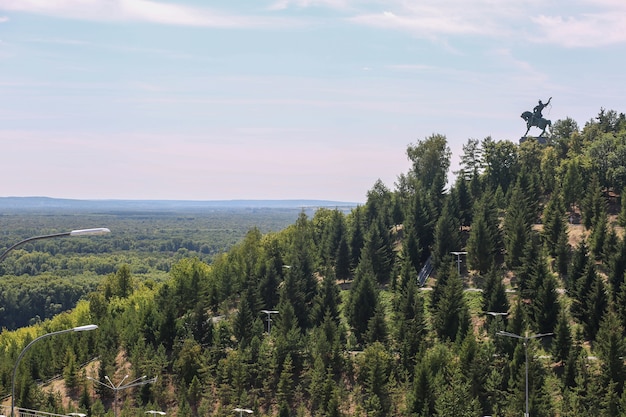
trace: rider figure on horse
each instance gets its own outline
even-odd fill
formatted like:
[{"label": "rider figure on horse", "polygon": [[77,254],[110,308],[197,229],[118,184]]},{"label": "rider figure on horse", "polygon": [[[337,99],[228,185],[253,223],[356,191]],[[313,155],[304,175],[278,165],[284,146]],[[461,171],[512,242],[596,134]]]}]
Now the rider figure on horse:
[{"label": "rider figure on horse", "polygon": [[543,104],[541,100],[538,101],[538,105],[534,107],[533,112],[533,117],[537,120],[542,119],[543,117],[542,112],[545,107],[549,105],[552,97],[550,97],[548,101],[544,104]]},{"label": "rider figure on horse", "polygon": [[526,122],[527,128],[526,132],[523,137],[525,138],[529,131],[531,127],[535,126],[542,130],[539,136],[540,138],[545,134],[546,128],[551,127],[551,121],[544,118],[542,112],[544,108],[550,104],[552,97],[550,97],[548,101],[544,104],[541,100],[538,101],[538,105],[534,107],[532,112],[528,111],[523,112],[521,116]]}]

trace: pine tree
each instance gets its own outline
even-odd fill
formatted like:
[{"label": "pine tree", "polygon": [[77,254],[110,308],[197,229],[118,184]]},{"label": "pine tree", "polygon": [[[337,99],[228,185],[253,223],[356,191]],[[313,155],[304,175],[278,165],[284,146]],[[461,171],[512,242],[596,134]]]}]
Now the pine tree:
[{"label": "pine tree", "polygon": [[618,224],[623,227],[626,227],[626,187],[622,189],[620,200],[620,211],[618,217]]},{"label": "pine tree", "polygon": [[336,278],[345,282],[350,276],[351,272],[349,247],[345,237],[341,239],[336,255],[335,272]]},{"label": "pine tree", "polygon": [[493,267],[487,274],[485,278],[485,283],[482,294],[482,311],[487,312],[496,312],[501,313],[508,312],[510,306],[508,300],[505,287],[500,276],[498,275],[497,270]]},{"label": "pine tree", "polygon": [[606,201],[603,196],[601,186],[597,175],[594,174],[589,185],[582,201],[582,206],[583,224],[586,229],[591,229],[595,222],[599,220],[597,217],[603,215],[600,213],[606,213]]},{"label": "pine tree", "polygon": [[432,262],[435,270],[439,269],[443,264],[450,260],[450,252],[459,250],[461,242],[459,231],[460,227],[457,220],[452,215],[450,208],[450,197],[444,204],[443,208],[435,227],[434,241],[432,253]]},{"label": "pine tree", "polygon": [[589,294],[589,299],[586,305],[586,310],[583,322],[586,336],[591,340],[595,340],[598,331],[608,306],[608,299],[602,278],[596,273]]},{"label": "pine tree", "polygon": [[589,262],[589,257],[588,248],[585,240],[582,240],[576,249],[573,253],[572,257],[571,262],[568,269],[568,274],[566,282],[566,288],[571,292],[575,292],[575,288],[577,283],[580,278],[584,273],[587,266]]},{"label": "pine tree", "polygon": [[369,229],[370,230],[366,236],[361,258],[367,257],[371,262],[372,268],[375,275],[377,283],[382,284],[386,284],[390,279],[394,264],[395,258],[389,231],[384,229],[384,225],[379,221]]},{"label": "pine tree", "polygon": [[239,300],[238,311],[233,322],[233,332],[241,347],[244,348],[248,346],[254,334],[253,331],[253,324],[258,310],[254,309],[251,300],[252,287],[249,287],[249,289],[243,292]]},{"label": "pine tree", "polygon": [[560,308],[556,285],[556,280],[552,274],[548,272],[544,257],[540,257],[535,273],[533,287],[536,288],[535,292],[535,296],[532,301],[534,328],[541,333],[548,333],[553,332],[555,324],[557,320]]},{"label": "pine tree", "polygon": [[626,344],[623,335],[624,329],[619,322],[616,314],[611,310],[604,316],[600,324],[597,334],[595,347],[599,358],[601,362],[602,374],[605,384],[614,383],[616,390],[619,396],[623,392],[624,384],[626,377],[626,369],[623,358],[626,354]]},{"label": "pine tree", "polygon": [[376,342],[379,342],[383,344],[386,344],[388,336],[388,331],[385,319],[384,311],[379,303],[373,315],[369,320],[367,330],[365,337],[367,344],[372,344]]},{"label": "pine tree", "polygon": [[334,321],[339,322],[340,296],[340,291],[337,285],[334,272],[332,268],[328,268],[325,274],[317,296],[315,300],[312,314],[313,318],[313,324],[318,325],[323,322],[325,315],[329,314]]},{"label": "pine tree", "polygon": [[470,316],[468,308],[463,295],[463,288],[460,277],[455,272],[449,272],[449,277],[446,281],[437,304],[433,306],[433,327],[439,337],[443,340],[455,341],[459,338],[464,338],[470,324],[469,320]]},{"label": "pine tree", "polygon": [[490,192],[485,192],[480,200],[475,204],[473,214],[473,219],[467,244],[467,260],[469,268],[478,270],[482,274],[486,273],[490,268],[496,264],[496,256],[500,253],[502,245],[502,241],[498,224],[497,211],[493,200],[493,196]]},{"label": "pine tree", "polygon": [[567,236],[567,226],[565,220],[565,210],[560,193],[554,193],[548,202],[544,210],[543,217],[543,226],[542,237],[549,254],[553,257],[558,257],[559,246],[563,240],[563,235]]},{"label": "pine tree", "polygon": [[512,189],[509,203],[504,220],[505,248],[505,259],[509,269],[515,270],[521,265],[523,252],[530,235],[532,223],[531,224],[532,217],[529,211],[529,200],[524,194],[519,182]]},{"label": "pine tree", "polygon": [[376,280],[372,266],[371,261],[368,257],[363,257],[355,273],[355,277],[346,308],[346,314],[349,324],[353,330],[356,338],[359,343],[363,342],[367,329],[367,325],[371,317],[373,317],[379,302],[378,299],[378,291],[375,284]]},{"label": "pine tree", "polygon": [[412,375],[416,364],[418,352],[422,349],[425,343],[426,331],[426,324],[424,314],[424,302],[417,286],[416,280],[410,280],[399,295],[399,299],[396,304],[397,308],[396,316],[397,316],[398,327],[396,340],[399,346],[400,358],[400,362],[405,371]]},{"label": "pine tree", "polygon": [[356,268],[359,262],[362,249],[364,245],[365,237],[364,239],[363,221],[364,223],[363,216],[364,210],[362,206],[360,206],[352,210],[349,231],[349,245],[351,262],[350,263],[352,271]]},{"label": "pine tree", "polygon": [[77,363],[76,356],[72,349],[67,349],[65,357],[65,366],[63,372],[63,376],[65,385],[69,391],[75,391],[78,385],[78,367]]},{"label": "pine tree", "polygon": [[555,362],[564,362],[568,357],[572,343],[572,339],[571,332],[568,320],[568,315],[566,309],[562,307],[559,314],[554,332],[555,334],[552,344],[552,355]]},{"label": "pine tree", "polygon": [[465,379],[459,370],[454,370],[451,376],[442,381],[440,385],[436,386],[437,395],[434,407],[438,416],[446,416],[473,417],[482,415],[482,410],[478,401],[471,393],[471,386]]},{"label": "pine tree", "polygon": [[608,238],[608,221],[605,208],[601,207],[599,212],[596,213],[593,219],[590,238],[590,249],[596,260],[606,260],[604,251],[606,242]]}]

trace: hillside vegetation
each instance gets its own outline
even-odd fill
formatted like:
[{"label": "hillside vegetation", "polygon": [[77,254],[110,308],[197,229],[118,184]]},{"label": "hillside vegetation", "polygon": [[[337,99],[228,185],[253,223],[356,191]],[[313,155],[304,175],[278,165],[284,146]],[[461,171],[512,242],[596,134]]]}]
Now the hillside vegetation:
[{"label": "hillside vegetation", "polygon": [[[112,393],[85,378],[121,380],[124,375],[158,377],[156,383],[120,393],[120,416],[139,416],[152,409],[183,417],[234,415],[234,407],[250,408],[258,416],[518,416],[524,413],[526,368],[528,372],[529,413],[533,416],[626,416],[624,329],[626,325],[626,242],[621,231],[626,221],[626,116],[603,109],[581,129],[570,119],[556,121],[546,144],[530,138],[522,143],[469,139],[463,148],[461,169],[454,184],[445,187],[451,156],[445,136],[436,134],[408,146],[407,155],[412,164],[410,171],[399,175],[393,190],[378,180],[367,194],[367,203],[348,212],[321,208],[311,215],[303,213],[284,230],[266,233],[252,227],[242,241],[208,261],[199,256],[179,256],[162,282],[140,280],[129,265],[119,263],[74,310],[32,327],[0,334],[0,389],[10,393],[10,373],[20,349],[36,334],[78,324],[97,323],[98,331],[64,336],[35,345],[19,369],[16,403],[23,407],[65,413],[76,410],[96,416],[112,413]],[[56,374],[64,375],[65,394],[33,383]],[[419,276],[425,265],[432,265],[432,272],[422,288]],[[520,337],[542,335],[527,341],[496,334],[501,330]],[[276,310],[269,323],[263,310]],[[80,366],[98,357],[89,370]]]}]

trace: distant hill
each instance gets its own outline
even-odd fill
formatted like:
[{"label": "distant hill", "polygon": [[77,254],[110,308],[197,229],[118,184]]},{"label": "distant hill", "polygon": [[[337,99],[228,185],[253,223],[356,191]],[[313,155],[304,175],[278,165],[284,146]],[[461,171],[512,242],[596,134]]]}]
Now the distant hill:
[{"label": "distant hill", "polygon": [[99,212],[114,211],[190,211],[217,209],[304,209],[308,210],[321,207],[345,209],[356,207],[359,203],[322,200],[217,200],[196,201],[192,200],[86,200],[41,197],[0,197],[0,211],[10,211],[14,210],[39,211],[67,210]]}]

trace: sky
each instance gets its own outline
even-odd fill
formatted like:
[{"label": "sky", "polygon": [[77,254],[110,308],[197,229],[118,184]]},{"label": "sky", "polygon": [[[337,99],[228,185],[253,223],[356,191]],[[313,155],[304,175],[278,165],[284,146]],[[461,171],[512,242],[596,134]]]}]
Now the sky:
[{"label": "sky", "polygon": [[[405,149],[435,134],[445,135],[453,155],[451,171],[456,171],[463,146],[470,138],[518,141],[527,129],[519,114],[553,97],[543,116],[553,121],[570,117],[581,127],[603,109],[626,112],[626,2],[619,0],[253,0],[0,0],[0,196],[40,196],[77,199],[231,200],[236,199],[318,199],[362,203],[378,179],[393,191],[398,177],[412,168]],[[540,133],[533,127],[528,135]]]}]

